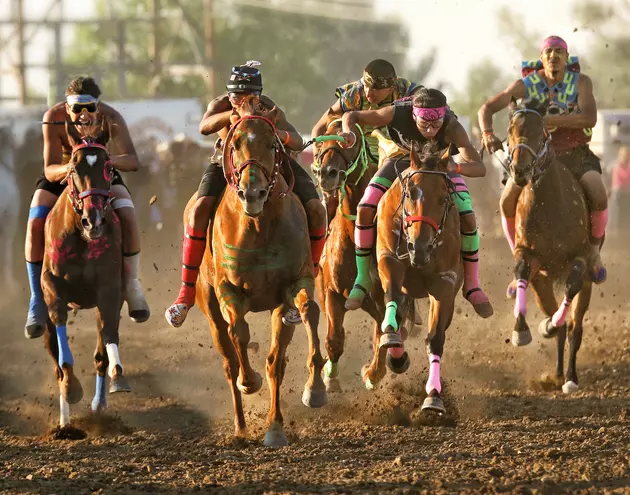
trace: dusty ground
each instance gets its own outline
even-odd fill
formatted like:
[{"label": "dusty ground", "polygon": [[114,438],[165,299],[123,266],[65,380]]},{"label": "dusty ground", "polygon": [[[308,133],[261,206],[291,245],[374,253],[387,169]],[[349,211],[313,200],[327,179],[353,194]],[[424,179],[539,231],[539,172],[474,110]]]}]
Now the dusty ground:
[{"label": "dusty ground", "polygon": [[[486,322],[476,317],[465,301],[458,301],[458,313],[448,334],[442,374],[447,384],[449,413],[438,425],[427,426],[418,415],[427,369],[422,336],[410,342],[412,367],[403,377],[388,376],[378,390],[369,392],[363,389],[358,372],[370,353],[368,318],[359,313],[347,318],[347,349],[342,361],[343,394],[329,396],[330,404],[321,410],[308,410],[299,402],[305,378],[305,332],[297,332],[292,344],[283,395],[285,419],[291,447],[272,451],[261,446],[268,398],[267,388],[245,400],[251,432],[250,440],[233,442],[231,402],[217,352],[212,348],[207,327],[198,310],[192,313],[185,327],[176,331],[165,324],[161,313],[177,292],[179,248],[176,234],[163,234],[144,250],[144,285],[148,289],[154,315],[148,323],[134,326],[124,315],[121,333],[121,353],[134,393],[108,397],[111,416],[99,422],[86,415],[94,385],[92,354],[95,343],[93,316],[89,311],[74,318],[69,330],[78,371],[87,395],[72,411],[89,438],[80,441],[54,440],[48,435],[58,419],[58,396],[50,361],[41,341],[26,341],[22,335],[22,315],[25,311],[26,292],[11,306],[5,301],[0,352],[0,492],[55,494],[168,492],[259,493],[566,493],[630,493],[630,424],[627,411],[630,397],[630,300],[627,285],[630,261],[620,246],[609,243],[605,252],[611,278],[602,288],[596,288],[578,361],[581,391],[567,398],[557,389],[549,390],[541,376],[555,367],[555,343],[543,341],[536,333],[530,347],[515,349],[508,342],[512,326],[511,305],[502,298],[512,269],[503,243],[484,238],[482,278],[495,304],[495,316]],[[262,345],[252,360],[259,371],[263,371],[269,324],[267,314],[251,316],[253,339]],[[530,294],[529,320],[533,330],[541,317]]]}]

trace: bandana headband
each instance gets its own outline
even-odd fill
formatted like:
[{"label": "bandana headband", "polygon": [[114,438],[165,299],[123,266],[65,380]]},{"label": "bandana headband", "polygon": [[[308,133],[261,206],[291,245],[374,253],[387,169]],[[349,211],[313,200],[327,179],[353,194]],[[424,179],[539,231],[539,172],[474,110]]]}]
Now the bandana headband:
[{"label": "bandana headband", "polygon": [[422,119],[428,121],[433,121],[441,119],[445,117],[448,106],[433,108],[429,108],[415,107],[414,105],[413,110],[412,109],[414,117]]},{"label": "bandana headband", "polygon": [[68,105],[79,104],[83,104],[98,103],[99,100],[88,94],[81,94],[77,95],[70,95],[66,97],[66,101]]},{"label": "bandana headband", "polygon": [[368,72],[364,71],[363,76],[363,80],[365,85],[369,88],[377,90],[382,89],[387,89],[393,87],[396,79],[395,77],[376,77],[371,76]]},{"label": "bandana headband", "polygon": [[568,52],[568,46],[566,42],[562,38],[558,36],[550,36],[543,41],[543,44],[541,50],[541,54],[545,50],[551,47],[559,47],[563,49]]}]

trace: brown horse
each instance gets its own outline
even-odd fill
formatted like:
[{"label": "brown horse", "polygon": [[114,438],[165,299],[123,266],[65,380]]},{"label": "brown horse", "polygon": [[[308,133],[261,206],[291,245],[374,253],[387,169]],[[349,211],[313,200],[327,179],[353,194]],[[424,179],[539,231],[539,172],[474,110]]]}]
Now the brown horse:
[{"label": "brown horse", "polygon": [[[534,101],[525,101],[518,107],[512,105],[508,133],[510,173],[515,183],[524,188],[519,198],[516,216],[515,278],[518,283],[514,313],[516,320],[512,338],[513,345],[520,346],[530,343],[532,339],[526,320],[526,288],[530,281],[534,289],[539,307],[548,317],[539,324],[539,333],[546,338],[557,336],[557,366],[556,379],[561,383],[564,377],[564,352],[566,336],[569,331],[570,353],[566,381],[562,387],[565,394],[577,390],[576,356],[581,344],[584,317],[591,299],[592,281],[585,275],[589,250],[589,216],[585,197],[580,185],[569,170],[554,156],[550,146],[550,137],[543,120],[545,108]],[[565,295],[560,308],[554,295],[554,284],[565,285]],[[572,320],[567,324],[565,320],[575,296]]]},{"label": "brown horse", "polygon": [[97,345],[94,357],[97,376],[96,392],[92,405],[93,412],[106,408],[106,371],[111,376],[109,393],[129,391],[118,352],[120,312],[123,300],[122,292],[123,272],[120,222],[111,205],[113,197],[110,189],[114,171],[105,144],[109,139],[108,129],[104,128],[94,140],[85,140],[79,136],[74,125],[66,124],[72,151],[69,172],[66,179],[68,185],[47,218],[45,229],[45,251],[42,274],[42,287],[49,314],[44,343],[55,362],[55,368],[60,390],[60,424],[62,428],[70,425],[69,405],[79,402],[83,395],[82,387],[73,370],[73,358],[66,335],[68,309],[97,309]]},{"label": "brown horse", "polygon": [[377,243],[376,248],[379,274],[385,296],[386,310],[381,327],[383,333],[374,343],[375,350],[385,348],[392,354],[392,361],[397,362],[407,359],[399,331],[402,319],[401,304],[405,294],[414,298],[430,298],[429,330],[426,340],[430,366],[426,390],[428,395],[421,409],[445,413],[445,408],[440,396],[441,391],[440,368],[446,331],[452,321],[455,297],[463,282],[463,269],[460,251],[460,239],[459,216],[451,198],[455,189],[446,171],[449,158],[441,158],[437,155],[424,153],[421,160],[412,148],[410,167],[402,173],[382,199],[377,218]]},{"label": "brown horse", "polygon": [[[311,259],[306,214],[298,198],[291,191],[280,172],[282,167],[288,169],[287,156],[275,132],[276,108],[263,114],[252,100],[239,109],[241,116],[233,118],[232,126],[224,144],[224,168],[229,185],[218,207],[212,229],[208,233],[212,238],[212,250],[208,242],[197,285],[197,303],[208,319],[215,345],[224,358],[224,369],[232,392],[236,435],[244,435],[246,426],[241,394],[254,394],[262,387],[262,378],[252,367],[248,359],[249,327],[244,317],[248,312],[272,311],[272,338],[266,368],[271,397],[271,406],[268,417],[269,427],[264,440],[266,446],[281,446],[287,444],[280,407],[280,388],[286,367],[286,350],[293,336],[294,328],[283,323],[282,317],[292,303],[298,308],[307,330],[309,345],[307,364],[309,375],[301,401],[309,407],[320,407],[327,403],[326,387],[320,375],[324,364],[317,332],[320,311],[314,299],[314,267]],[[186,209],[185,219],[197,196],[193,196]]]}]

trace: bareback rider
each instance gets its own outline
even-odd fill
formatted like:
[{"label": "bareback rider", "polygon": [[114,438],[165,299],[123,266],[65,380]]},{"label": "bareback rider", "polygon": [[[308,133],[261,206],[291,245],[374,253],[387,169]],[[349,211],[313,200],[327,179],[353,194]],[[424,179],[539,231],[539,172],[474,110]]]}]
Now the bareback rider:
[{"label": "bareback rider", "polygon": [[[349,112],[343,115],[343,135],[351,147],[357,138],[354,132],[355,124],[376,127],[388,126],[389,134],[398,145],[410,152],[413,143],[417,143],[416,149],[421,149],[431,141],[439,151],[455,147],[463,158],[463,163],[448,162],[449,175],[457,187],[452,197],[460,216],[461,246],[465,275],[463,290],[464,297],[472,304],[476,312],[484,318],[492,315],[493,310],[488,298],[479,285],[479,254],[480,238],[469,192],[461,175],[472,177],[484,177],[485,167],[478,153],[472,145],[465,130],[447,105],[446,95],[436,89],[420,88],[414,96],[397,101],[393,105],[374,111]],[[359,204],[355,232],[356,259],[358,274],[353,288],[346,303],[346,309],[358,309],[371,286],[370,269],[376,233],[375,220],[378,203],[401,172],[409,167],[411,161],[391,158],[386,160],[370,182]]]},{"label": "bareback rider", "polygon": [[[522,63],[524,67],[533,69],[528,75],[514,82],[501,93],[489,99],[479,110],[479,124],[483,134],[483,145],[491,153],[503,148],[501,141],[494,133],[492,127],[492,116],[509,105],[511,100],[523,98],[534,99],[549,104],[544,121],[552,136],[551,144],[556,156],[574,175],[584,189],[590,212],[591,227],[590,238],[591,250],[589,262],[593,281],[598,284],[604,282],[607,274],[600,255],[600,249],[604,239],[608,216],[608,206],[607,193],[602,180],[602,171],[599,158],[591,151],[588,144],[591,138],[592,130],[597,121],[597,109],[591,79],[579,71],[578,57],[569,57],[567,43],[559,36],[551,36],[544,40],[539,61]],[[502,225],[511,250],[515,250],[515,219],[517,204],[522,189],[509,178],[501,198]]]},{"label": "bareback rider", "polygon": [[36,338],[43,334],[48,314],[40,283],[44,248],[44,224],[47,216],[66,186],[64,181],[70,169],[69,163],[72,151],[65,124],[76,125],[80,135],[88,137],[87,130],[107,126],[110,130],[110,144],[114,145],[119,154],[110,156],[114,170],[114,175],[111,188],[114,198],[112,205],[122,225],[124,272],[124,298],[128,304],[129,316],[136,322],[146,321],[151,314],[138,279],[139,269],[140,237],[133,203],[119,171],[128,172],[137,170],[139,166],[138,158],[124,119],[114,108],[100,101],[101,90],[91,77],[79,77],[70,82],[66,90],[66,101],[57,103],[44,114],[43,120],[44,152],[44,171],[38,180],[30,206],[25,247],[25,252],[31,295],[25,331],[26,338]]},{"label": "bareback rider", "polygon": [[[212,157],[199,185],[197,199],[191,210],[185,230],[182,261],[182,284],[177,299],[164,313],[169,324],[175,327],[181,326],[195,301],[196,290],[195,286],[206,245],[206,235],[211,217],[215,214],[218,201],[227,184],[220,161],[222,153],[222,145],[218,140],[215,153]],[[208,135],[217,134],[223,143],[231,127],[230,118],[234,113],[238,116],[239,108],[248,96],[255,95],[266,110],[271,110],[277,105],[269,98],[262,95],[262,77],[255,61],[251,61],[244,65],[233,67],[227,87],[227,93],[216,98],[210,102],[199,127],[201,134]],[[315,187],[308,174],[295,160],[291,159],[290,163],[294,176],[294,191],[305,208],[311,242],[312,261],[317,269],[325,241],[326,213]],[[298,151],[302,149],[303,143],[302,137],[288,121],[284,113],[279,109],[276,125],[277,133],[284,146],[290,150]],[[301,317],[294,307],[283,318],[286,324],[297,324],[301,322]]]}]

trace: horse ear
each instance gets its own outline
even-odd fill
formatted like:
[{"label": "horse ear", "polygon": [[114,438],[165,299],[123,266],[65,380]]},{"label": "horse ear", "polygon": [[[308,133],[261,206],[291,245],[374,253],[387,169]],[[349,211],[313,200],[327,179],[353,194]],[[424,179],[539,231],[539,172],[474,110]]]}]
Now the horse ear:
[{"label": "horse ear", "polygon": [[421,165],[421,159],[416,148],[416,143],[412,140],[410,153],[411,165],[410,165],[412,169],[420,169]]},{"label": "horse ear", "polygon": [[65,125],[67,134],[69,139],[69,142],[72,148],[76,147],[78,145],[83,141],[77,129],[75,124],[67,116]]},{"label": "horse ear", "polygon": [[517,109],[518,105],[517,99],[513,96],[512,95],[508,106],[510,112],[514,112]]},{"label": "horse ear", "polygon": [[101,126],[101,131],[95,139],[95,142],[103,146],[106,146],[110,139],[110,130],[109,125],[103,123],[102,128]]},{"label": "horse ear", "polygon": [[232,125],[236,124],[236,123],[240,118],[239,114],[233,111],[231,115],[230,116],[230,124]]},{"label": "horse ear", "polygon": [[278,115],[279,110],[278,110],[277,106],[274,106],[270,111],[265,114],[265,116],[275,124],[277,123]]}]

